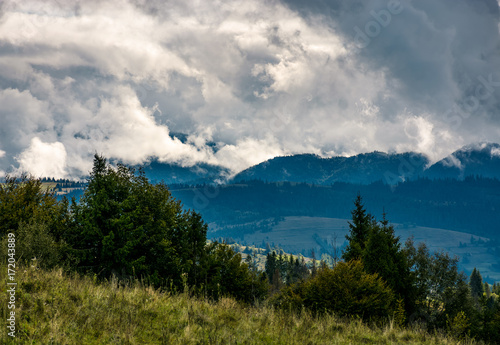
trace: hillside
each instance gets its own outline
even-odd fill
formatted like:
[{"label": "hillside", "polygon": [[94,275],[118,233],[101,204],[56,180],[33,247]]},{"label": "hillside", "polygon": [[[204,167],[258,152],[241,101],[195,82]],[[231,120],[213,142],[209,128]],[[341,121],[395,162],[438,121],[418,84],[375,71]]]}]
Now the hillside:
[{"label": "hillside", "polygon": [[[244,235],[240,241],[249,245],[262,245],[269,243],[271,247],[281,247],[285,252],[300,253],[305,256],[310,256],[312,248],[318,257],[324,254],[334,255],[334,243],[336,242],[338,256],[347,243],[345,237],[349,230],[347,219],[316,217],[285,217],[284,220],[273,226],[267,231],[259,231]],[[492,282],[500,280],[500,259],[495,253],[495,248],[489,238],[475,236],[469,233],[458,232],[444,229],[394,224],[396,233],[403,243],[412,235],[415,242],[424,242],[431,251],[443,250],[460,258],[460,267],[470,274],[475,267],[481,271],[485,280]],[[217,231],[208,235],[216,236]]]},{"label": "hillside", "polygon": [[425,176],[432,178],[447,178],[462,179],[467,176],[479,176],[495,178],[500,178],[500,145],[493,143],[479,143],[466,146],[456,151],[447,157],[433,165],[425,171]]},{"label": "hillside", "polygon": [[[16,277],[18,283],[16,312],[18,332],[14,342],[5,331],[0,333],[0,343],[5,344],[166,344],[279,344],[285,345],[320,344],[351,344],[368,343],[391,344],[457,344],[455,339],[441,335],[433,335],[419,329],[399,329],[390,325],[384,327],[368,326],[359,321],[342,320],[332,315],[314,317],[305,311],[299,315],[265,306],[247,307],[229,298],[223,298],[216,303],[190,297],[186,294],[173,294],[152,289],[138,282],[122,285],[113,280],[99,285],[89,277],[68,276],[60,270],[46,271],[29,266],[18,270]],[[3,319],[7,319],[7,294],[0,294],[0,311]],[[0,270],[0,280],[6,281],[6,270]]]},{"label": "hillside", "polygon": [[[426,179],[405,182],[392,187],[381,183],[375,183],[367,185],[336,183],[330,186],[318,186],[301,183],[266,183],[258,181],[213,187],[201,186],[172,186],[171,190],[174,197],[182,200],[186,208],[191,208],[201,213],[206,221],[228,229],[226,236],[238,237],[245,233],[251,233],[266,227],[265,223],[255,226],[255,222],[265,219],[272,219],[277,222],[280,217],[301,216],[349,219],[355,194],[361,193],[365,201],[367,209],[379,218],[385,208],[392,223],[411,224],[425,227],[447,229],[500,240],[499,226],[500,222],[500,180],[468,178],[462,181],[456,180],[439,180],[433,181]],[[238,224],[239,229],[230,227]]]},{"label": "hillside", "polygon": [[359,184],[367,184],[381,180],[388,184],[392,184],[409,179],[416,178],[423,175],[424,169],[429,161],[422,155],[414,153],[390,154],[379,152],[372,152],[349,157],[342,157],[322,158],[318,156],[307,154],[282,157],[277,157],[249,168],[237,174],[231,181],[238,182],[252,180],[259,180],[271,182],[287,181],[292,182],[303,182],[321,185],[329,185],[336,182],[345,182]]},{"label": "hillside", "polygon": [[412,152],[392,154],[378,152],[364,153],[349,157],[342,157],[322,158],[318,156],[309,154],[303,154],[274,158],[251,167],[237,174],[231,181],[236,182],[258,180],[273,182],[287,181],[292,182],[302,182],[320,185],[330,185],[336,182],[344,182],[356,184],[367,184],[382,180],[383,184],[394,185],[407,180],[413,180],[420,177],[426,177],[432,179],[444,179],[448,178],[459,179],[469,176],[479,176],[493,178],[500,178],[500,145],[492,143],[479,143],[469,145],[462,148],[432,165],[424,155]]},{"label": "hillside", "polygon": [[214,183],[214,181],[223,181],[229,174],[228,169],[218,166],[201,163],[191,166],[183,166],[179,164],[161,162],[157,160],[154,160],[142,166],[145,174],[152,182],[158,182],[162,181],[168,184],[173,184],[186,183],[191,184]]}]

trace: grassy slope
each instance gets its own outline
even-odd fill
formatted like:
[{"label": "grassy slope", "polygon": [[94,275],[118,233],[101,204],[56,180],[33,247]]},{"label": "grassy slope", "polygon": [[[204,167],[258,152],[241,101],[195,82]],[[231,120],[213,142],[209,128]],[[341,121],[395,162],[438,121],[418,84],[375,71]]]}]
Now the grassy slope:
[{"label": "grassy slope", "polygon": [[[16,344],[284,344],[356,344],[365,343],[388,344],[457,344],[452,340],[439,335],[430,335],[420,330],[399,330],[395,328],[370,328],[358,321],[342,321],[333,316],[314,318],[306,313],[299,316],[265,307],[244,307],[227,298],[215,303],[189,297],[185,294],[173,295],[159,292],[136,283],[127,287],[118,287],[115,281],[97,285],[89,277],[65,276],[59,269],[49,272],[32,268],[19,269],[15,278],[18,284],[16,313],[18,330]],[[0,313],[3,320],[7,317],[7,295],[3,292],[0,296]],[[5,326],[1,326],[0,343],[10,343]],[[6,282],[6,268],[1,267],[0,280]]]}]

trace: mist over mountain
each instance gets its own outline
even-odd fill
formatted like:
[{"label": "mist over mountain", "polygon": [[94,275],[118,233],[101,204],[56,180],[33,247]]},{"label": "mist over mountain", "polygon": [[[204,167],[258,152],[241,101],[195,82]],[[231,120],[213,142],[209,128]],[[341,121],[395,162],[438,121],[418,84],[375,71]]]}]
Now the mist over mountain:
[{"label": "mist over mountain", "polygon": [[228,169],[223,167],[204,163],[200,163],[192,166],[183,166],[179,164],[165,163],[156,160],[154,160],[142,166],[146,177],[154,183],[162,181],[167,184],[202,184],[219,183],[224,181],[230,173]]},{"label": "mist over mountain", "polygon": [[500,178],[500,145],[495,143],[479,143],[465,146],[431,166],[425,172],[425,176],[432,178],[446,178],[463,179],[464,177],[474,175],[493,178]]}]

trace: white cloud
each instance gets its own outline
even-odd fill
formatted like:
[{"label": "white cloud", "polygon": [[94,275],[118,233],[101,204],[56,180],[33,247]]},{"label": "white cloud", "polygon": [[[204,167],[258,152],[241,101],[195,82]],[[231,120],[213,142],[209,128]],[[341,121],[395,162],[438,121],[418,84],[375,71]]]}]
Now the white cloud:
[{"label": "white cloud", "polygon": [[443,165],[447,167],[455,167],[462,170],[463,169],[461,161],[454,155],[449,155],[442,160]]},{"label": "white cloud", "polygon": [[65,171],[67,154],[63,144],[59,142],[49,143],[44,143],[37,137],[32,139],[30,147],[21,153],[17,159],[20,164],[19,168],[20,172],[28,172],[36,177],[46,177],[63,178],[67,176],[66,169]]},{"label": "white cloud", "polygon": [[279,144],[271,138],[260,140],[256,140],[252,138],[246,138],[239,141],[234,145],[227,145],[217,152],[215,156],[220,165],[233,168],[236,171],[240,171],[248,167],[279,155],[283,155],[284,151],[279,148]]}]

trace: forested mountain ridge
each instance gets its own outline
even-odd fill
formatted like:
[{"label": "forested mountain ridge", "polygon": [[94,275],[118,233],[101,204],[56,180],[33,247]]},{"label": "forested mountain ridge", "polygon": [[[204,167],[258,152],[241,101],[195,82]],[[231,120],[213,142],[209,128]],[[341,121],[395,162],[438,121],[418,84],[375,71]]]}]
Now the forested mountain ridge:
[{"label": "forested mountain ridge", "polygon": [[236,182],[246,180],[259,180],[271,182],[289,181],[294,182],[304,182],[321,185],[329,185],[335,182],[345,182],[359,184],[367,184],[381,180],[388,184],[392,184],[409,179],[423,176],[425,166],[428,164],[428,159],[421,154],[413,153],[389,154],[375,151],[370,153],[365,153],[349,157],[341,157],[323,158],[310,154],[305,154],[282,157],[277,157],[249,168],[237,174],[232,180]]},{"label": "forested mountain ridge", "polygon": [[391,220],[396,223],[409,224],[468,232],[476,235],[500,239],[499,227],[500,217],[500,181],[496,179],[469,177],[462,181],[453,179],[441,180],[432,180],[425,178],[400,183],[394,187],[378,182],[365,185],[338,182],[328,186],[313,185],[304,183],[250,181],[243,183],[213,187],[203,186],[171,185],[171,191],[174,196],[182,200],[186,207],[198,210],[209,223],[226,224],[253,222],[258,219],[297,216],[340,218],[349,218],[350,209],[344,200],[351,200],[359,192],[363,195],[367,206],[374,211],[375,216],[380,216],[384,208],[390,211]]},{"label": "forested mountain ridge", "polygon": [[453,178],[462,179],[467,176],[475,175],[479,176],[495,178],[500,178],[500,145],[495,143],[480,143],[463,147],[447,157],[434,164],[426,170],[424,176],[431,178]]},{"label": "forested mountain ridge", "polygon": [[[500,145],[495,143],[480,143],[465,146],[441,160],[431,165],[429,160],[425,155],[413,152],[399,153],[387,153],[375,151],[370,153],[363,153],[349,157],[338,156],[329,158],[325,158],[312,154],[301,154],[276,157],[250,167],[235,174],[223,166],[201,163],[190,165],[173,162],[164,162],[157,158],[153,157],[146,163],[133,167],[144,169],[145,174],[153,183],[162,181],[168,184],[212,184],[237,183],[242,181],[259,180],[269,182],[303,182],[318,185],[330,185],[336,182],[343,182],[355,184],[369,184],[379,180],[388,185],[394,185],[409,180],[413,180],[424,177],[431,179],[445,179],[449,178],[462,180],[470,175],[500,179]],[[185,142],[187,135],[176,134],[175,138]],[[218,146],[214,143],[210,143],[215,153]]]},{"label": "forested mountain ridge", "polygon": [[480,143],[463,147],[445,158],[431,165],[427,157],[421,154],[412,152],[393,154],[379,152],[365,153],[349,157],[341,157],[323,158],[310,154],[305,154],[274,158],[249,168],[237,174],[231,181],[236,182],[246,180],[259,180],[271,182],[287,181],[294,182],[304,182],[322,185],[329,185],[335,182],[345,182],[357,184],[367,184],[378,181],[391,185],[410,179],[416,179],[420,177],[427,177],[433,179],[453,178],[460,179],[472,175],[495,178],[500,178],[500,145],[493,143]]}]

